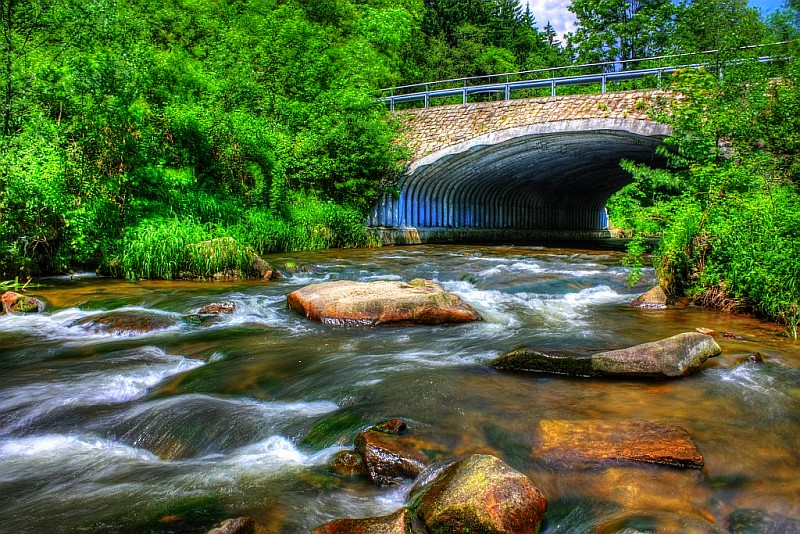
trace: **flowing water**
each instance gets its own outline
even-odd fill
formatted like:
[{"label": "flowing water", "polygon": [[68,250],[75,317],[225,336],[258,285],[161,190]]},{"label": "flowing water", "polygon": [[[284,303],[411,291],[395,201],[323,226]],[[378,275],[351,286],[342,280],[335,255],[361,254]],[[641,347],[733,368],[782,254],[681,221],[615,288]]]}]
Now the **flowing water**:
[{"label": "flowing water", "polygon": [[[420,246],[405,248],[304,253],[266,258],[278,267],[289,260],[309,266],[310,270],[275,282],[130,282],[85,276],[47,280],[47,287],[27,292],[48,302],[44,315],[0,316],[0,532],[202,532],[219,520],[246,514],[256,519],[260,532],[307,532],[334,517],[384,515],[402,506],[411,483],[377,488],[365,480],[334,477],[325,468],[334,453],[350,446],[357,431],[392,416],[408,420],[415,435],[446,455],[486,451],[528,475],[550,500],[544,532],[797,532],[800,516],[800,343],[783,336],[780,326],[684,305],[664,311],[637,310],[624,305],[654,281],[651,271],[639,287],[628,289],[619,252],[533,247]],[[408,280],[418,277],[434,279],[478,309],[486,321],[451,327],[337,327],[308,322],[286,309],[285,294],[306,284],[326,280]],[[709,361],[700,373],[678,381],[601,380],[499,373],[486,366],[489,360],[521,345],[585,351],[616,348],[666,337],[701,326],[744,336],[742,340],[719,338],[724,355]],[[680,426],[687,430],[706,458],[703,470],[621,464],[581,470],[542,464],[531,452],[542,419],[643,420]],[[159,329],[148,333],[106,332],[92,326],[110,310],[150,318]],[[193,315],[206,303],[225,300],[236,303],[235,313],[211,321]],[[765,356],[765,363],[741,362],[757,350]]]}]

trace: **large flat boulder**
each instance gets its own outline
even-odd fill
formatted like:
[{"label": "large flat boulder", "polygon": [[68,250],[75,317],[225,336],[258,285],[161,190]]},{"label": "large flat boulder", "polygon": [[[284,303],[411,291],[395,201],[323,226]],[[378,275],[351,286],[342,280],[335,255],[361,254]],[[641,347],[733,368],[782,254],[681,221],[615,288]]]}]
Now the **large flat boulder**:
[{"label": "large flat boulder", "polygon": [[541,420],[538,426],[537,443],[532,452],[534,458],[567,467],[589,467],[599,464],[623,462],[641,462],[692,468],[703,468],[704,458],[686,431],[681,427],[659,424],[648,421],[629,421],[611,422],[588,420]]},{"label": "large flat boulder", "polygon": [[309,319],[329,324],[344,325],[410,325],[417,324],[432,325],[462,323],[482,320],[481,315],[456,295],[446,292],[434,282],[423,280],[413,280],[409,283],[393,281],[366,282],[346,281],[324,282],[307,286],[291,293],[287,297],[289,307]]},{"label": "large flat boulder", "polygon": [[686,376],[700,369],[707,359],[719,355],[722,351],[711,336],[689,331],[666,339],[621,349],[590,354],[576,354],[540,351],[532,348],[520,348],[505,354],[489,362],[490,366],[500,370],[546,373],[588,377],[605,376],[617,376],[659,378],[676,378]]},{"label": "large flat boulder", "polygon": [[547,500],[525,475],[513,469],[492,455],[473,454],[432,473],[422,475],[420,480],[411,491],[410,508],[415,511],[430,533],[468,532],[533,534],[539,532],[547,506]]}]

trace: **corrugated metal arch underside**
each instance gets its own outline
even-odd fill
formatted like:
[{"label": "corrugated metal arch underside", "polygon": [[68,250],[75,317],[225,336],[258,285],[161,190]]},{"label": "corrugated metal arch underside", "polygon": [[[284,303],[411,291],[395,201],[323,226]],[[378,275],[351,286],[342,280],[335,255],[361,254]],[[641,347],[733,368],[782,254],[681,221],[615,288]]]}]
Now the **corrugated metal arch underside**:
[{"label": "corrugated metal arch underside", "polygon": [[370,219],[370,225],[382,227],[583,230],[600,230],[606,227],[605,205],[609,197],[631,181],[631,176],[619,167],[620,160],[625,159],[662,166],[664,162],[655,149],[670,132],[666,126],[646,121],[634,120],[587,119],[540,124],[488,134],[439,151],[412,163],[399,182],[399,196],[385,196],[376,206]]}]

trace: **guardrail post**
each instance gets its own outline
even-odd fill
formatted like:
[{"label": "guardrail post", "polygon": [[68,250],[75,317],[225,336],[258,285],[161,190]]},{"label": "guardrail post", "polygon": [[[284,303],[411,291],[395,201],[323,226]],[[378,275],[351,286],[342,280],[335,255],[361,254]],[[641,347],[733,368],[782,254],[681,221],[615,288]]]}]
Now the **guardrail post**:
[{"label": "guardrail post", "polygon": [[429,106],[429,85],[427,84],[425,86],[424,103],[424,107],[426,110]]},{"label": "guardrail post", "polygon": [[395,111],[395,102],[393,97],[394,96],[390,97],[390,111]]},{"label": "guardrail post", "polygon": [[551,79],[551,97],[555,97],[556,95],[556,81],[553,77],[553,79]]},{"label": "guardrail post", "polygon": [[606,76],[604,73],[601,78],[601,93],[606,93]]}]

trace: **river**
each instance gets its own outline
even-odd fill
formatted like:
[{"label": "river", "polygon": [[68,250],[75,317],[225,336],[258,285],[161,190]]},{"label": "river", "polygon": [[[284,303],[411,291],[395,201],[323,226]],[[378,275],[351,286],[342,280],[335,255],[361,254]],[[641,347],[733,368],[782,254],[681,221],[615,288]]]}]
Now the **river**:
[{"label": "river", "polygon": [[[649,270],[638,287],[628,288],[621,252],[537,247],[425,246],[295,253],[265,258],[278,267],[291,260],[310,269],[279,281],[181,282],[108,280],[88,275],[48,279],[46,287],[27,291],[47,302],[45,314],[0,317],[0,532],[202,532],[221,519],[249,514],[264,532],[307,532],[334,517],[384,515],[402,506],[410,484],[381,487],[330,475],[325,466],[334,453],[351,446],[354,432],[390,417],[407,419],[415,436],[450,454],[487,451],[526,474],[550,501],[544,533],[725,532],[746,525],[798,528],[800,513],[800,343],[785,336],[781,327],[747,317],[680,305],[664,311],[634,309],[624,305],[654,282]],[[418,277],[433,279],[477,308],[485,321],[452,327],[340,327],[311,323],[287,310],[285,294],[308,283],[326,280],[408,280]],[[708,362],[698,374],[676,381],[601,380],[500,373],[486,366],[488,360],[524,344],[556,349],[595,350],[617,348],[666,337],[700,327],[737,334],[745,339],[718,338],[724,354]],[[646,420],[684,427],[706,458],[703,470],[622,464],[583,469],[545,465],[530,454],[541,419]],[[91,318],[110,310],[147,314],[163,322],[164,328],[149,333],[121,335],[91,331]],[[225,300],[236,303],[236,312],[213,322],[193,316],[202,305]],[[764,364],[746,361],[755,351],[764,354]]]}]

